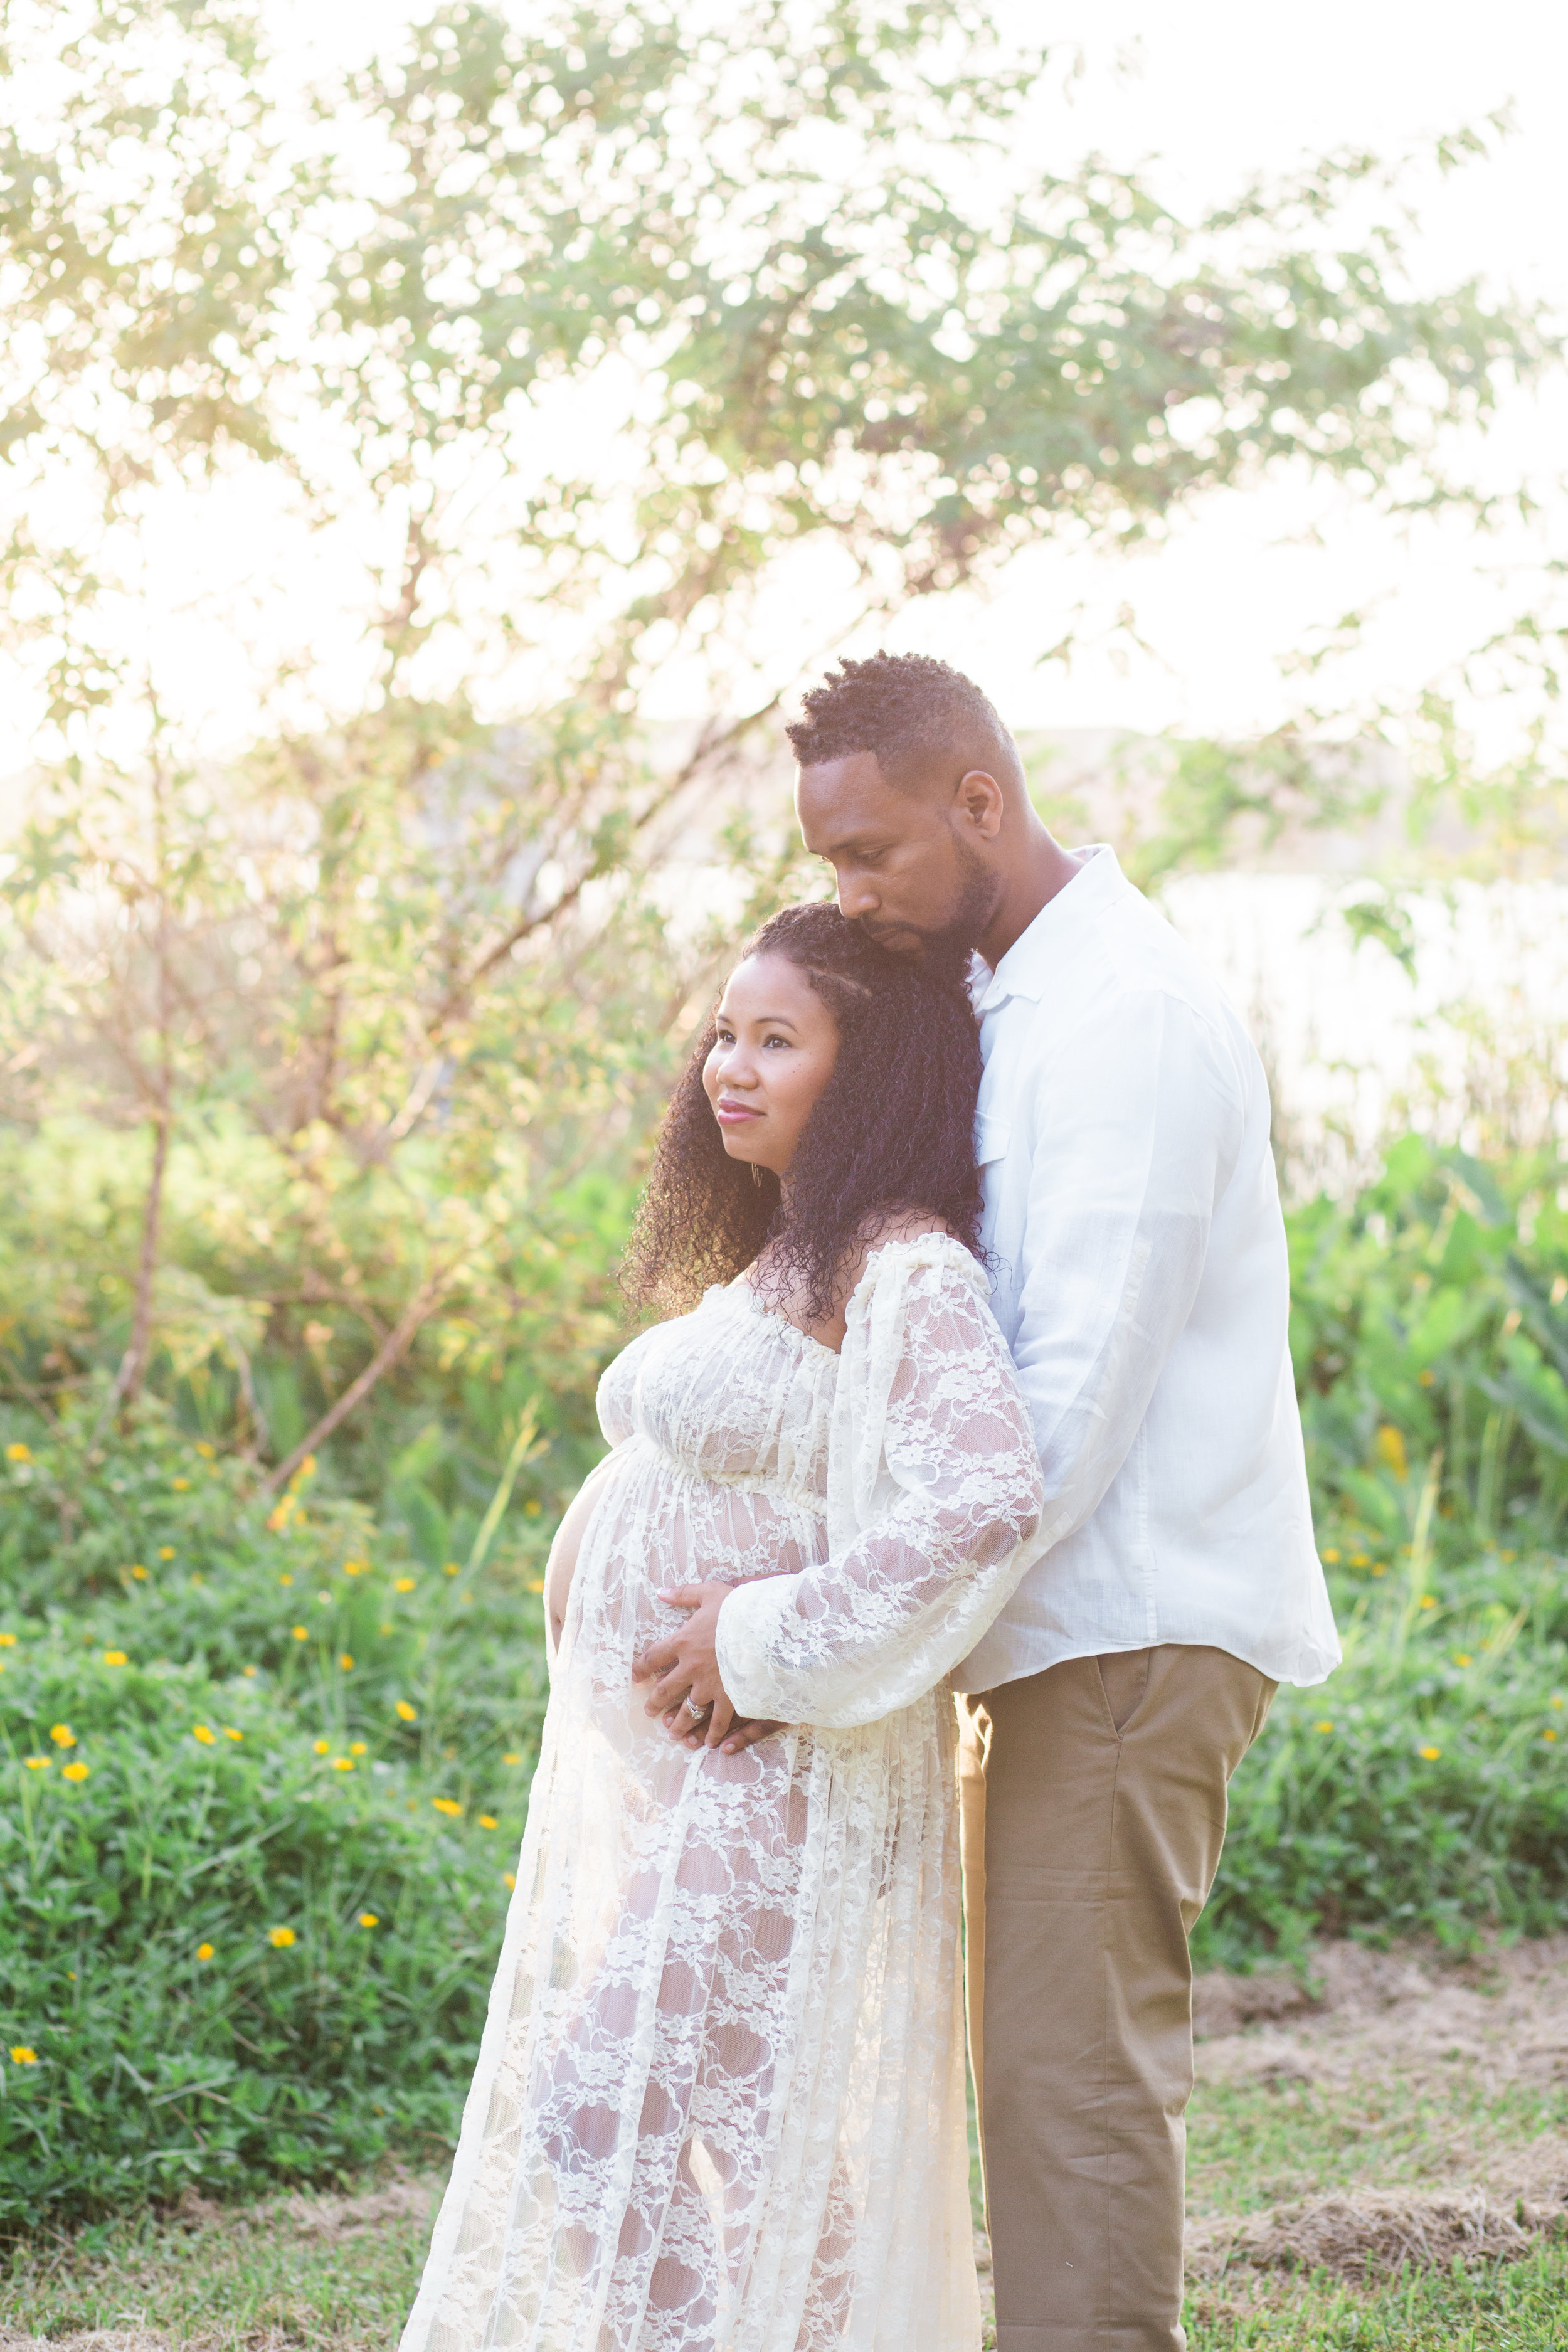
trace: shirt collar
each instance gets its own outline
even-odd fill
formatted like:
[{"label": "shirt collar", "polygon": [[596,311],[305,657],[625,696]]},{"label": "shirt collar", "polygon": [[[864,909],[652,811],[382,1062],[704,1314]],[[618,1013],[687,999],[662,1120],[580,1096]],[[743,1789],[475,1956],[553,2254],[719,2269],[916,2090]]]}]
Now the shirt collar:
[{"label": "shirt collar", "polygon": [[1090,844],[1074,853],[1082,861],[1072,879],[1048,901],[990,973],[977,958],[974,982],[976,1012],[981,1017],[1014,995],[1038,1003],[1051,987],[1055,976],[1078,957],[1090,928],[1114,902],[1131,892],[1112,849],[1106,844]]}]

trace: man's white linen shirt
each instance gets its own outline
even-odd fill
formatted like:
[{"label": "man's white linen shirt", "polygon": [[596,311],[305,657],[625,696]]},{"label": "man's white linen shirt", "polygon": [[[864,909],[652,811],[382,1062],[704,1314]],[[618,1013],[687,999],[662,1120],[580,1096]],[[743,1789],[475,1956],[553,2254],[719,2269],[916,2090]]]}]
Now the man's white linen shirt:
[{"label": "man's white linen shirt", "polygon": [[1045,1475],[1047,1550],[952,1682],[975,1693],[1079,1656],[1165,1643],[1215,1645],[1280,1682],[1318,1683],[1341,1655],[1313,1532],[1289,1341],[1289,1273],[1263,1066],[1234,1009],[1172,929],[1122,875],[1112,851],[1098,845],[975,991],[984,1062],[976,1130],[984,1192],[984,1241],[995,1257],[994,1305],[1032,1414]]}]

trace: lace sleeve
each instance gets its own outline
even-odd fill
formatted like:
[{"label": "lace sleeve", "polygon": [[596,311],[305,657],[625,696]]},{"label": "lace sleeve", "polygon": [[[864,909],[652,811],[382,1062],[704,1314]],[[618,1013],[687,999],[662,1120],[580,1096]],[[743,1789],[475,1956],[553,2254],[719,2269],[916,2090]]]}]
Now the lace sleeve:
[{"label": "lace sleeve", "polygon": [[738,1586],[721,1606],[716,1645],[724,1686],[742,1713],[840,1729],[875,1721],[919,1699],[975,1645],[1033,1560],[1044,1493],[1033,1432],[1003,1338],[982,1295],[984,1277],[963,1247],[947,1235],[929,1235],[874,1251],[850,1306],[834,1407],[828,1473],[829,1559],[798,1574]]}]

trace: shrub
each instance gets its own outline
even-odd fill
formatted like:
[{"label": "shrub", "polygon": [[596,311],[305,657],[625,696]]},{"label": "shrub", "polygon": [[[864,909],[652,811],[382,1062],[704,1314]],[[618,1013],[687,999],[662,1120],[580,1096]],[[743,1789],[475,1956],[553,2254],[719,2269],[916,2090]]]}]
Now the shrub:
[{"label": "shrub", "polygon": [[531,1763],[545,1696],[540,1594],[546,1534],[531,1535],[475,1577],[455,1560],[432,1570],[379,1530],[363,1507],[342,1497],[313,1504],[307,1475],[280,1500],[260,1489],[254,1467],[184,1436],[163,1407],[145,1402],[131,1433],[94,1444],[87,1412],[16,1438],[0,1466],[0,1592],[16,1620],[51,1627],[60,1640],[122,1650],[138,1665],[160,1659],[201,1669],[208,1677],[256,1679],[321,1735],[391,1741],[390,1752],[435,1772],[451,1767],[464,1794],[475,1778],[487,1783],[503,1753],[522,1751]]},{"label": "shrub", "polygon": [[329,2176],[362,2165],[387,2147],[443,2148],[454,2132],[487,1998],[543,1700],[537,1543],[480,1576],[432,1574],[386,1542],[358,1507],[258,1494],[250,1467],[199,1452],[153,1407],[127,1438],[106,1438],[94,1463],[74,1423],[13,1437],[1,1466],[6,1602],[0,1631],[0,2221],[52,2210],[79,2215],[174,2193]]},{"label": "shrub", "polygon": [[1521,1563],[1491,1551],[1461,1565],[1414,1549],[1401,1573],[1341,1597],[1346,1662],[1323,1686],[1279,1691],[1266,1732],[1236,1777],[1223,1868],[1195,1945],[1201,1961],[1246,1961],[1268,1950],[1297,1951],[1312,1934],[1346,1932],[1376,1937],[1423,1932],[1460,1946],[1486,1928],[1540,1934],[1561,1926],[1568,1902],[1568,1601],[1561,1561],[1543,1554]]}]

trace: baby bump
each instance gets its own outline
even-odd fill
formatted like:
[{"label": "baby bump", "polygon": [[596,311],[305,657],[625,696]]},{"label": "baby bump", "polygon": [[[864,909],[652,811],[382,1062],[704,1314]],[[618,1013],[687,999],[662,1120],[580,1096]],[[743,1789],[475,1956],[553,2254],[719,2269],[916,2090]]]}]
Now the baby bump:
[{"label": "baby bump", "polygon": [[766,1480],[719,1482],[687,1470],[646,1439],[633,1439],[625,1449],[626,1461],[605,1488],[583,1547],[583,1601],[609,1646],[634,1660],[685,1622],[687,1612],[672,1607],[661,1597],[675,1588],[706,1582],[741,1583],[761,1576],[793,1573],[826,1556],[826,1522],[815,1497],[797,1496],[771,1486]]}]

